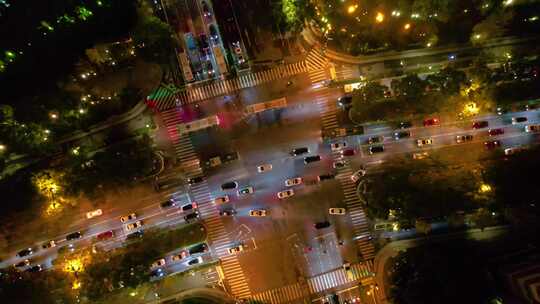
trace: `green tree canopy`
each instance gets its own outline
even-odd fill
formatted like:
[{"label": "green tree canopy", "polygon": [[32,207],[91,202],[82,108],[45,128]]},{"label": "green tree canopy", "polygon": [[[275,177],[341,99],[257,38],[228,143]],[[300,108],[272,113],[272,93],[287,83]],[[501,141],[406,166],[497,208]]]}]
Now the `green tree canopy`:
[{"label": "green tree canopy", "polygon": [[133,32],[134,43],[140,47],[140,52],[144,59],[153,62],[164,64],[168,63],[171,55],[174,54],[175,42],[173,38],[173,33],[169,25],[163,22],[159,18],[152,16],[141,16]]}]

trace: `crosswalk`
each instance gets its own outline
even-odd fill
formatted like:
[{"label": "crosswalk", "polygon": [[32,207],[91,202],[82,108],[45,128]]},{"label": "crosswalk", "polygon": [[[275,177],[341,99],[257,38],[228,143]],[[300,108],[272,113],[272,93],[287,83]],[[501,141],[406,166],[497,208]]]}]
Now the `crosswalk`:
[{"label": "crosswalk", "polygon": [[357,283],[363,279],[372,278],[373,274],[372,270],[374,265],[372,261],[368,261],[364,263],[360,263],[351,265],[351,269],[347,271],[341,268],[306,279],[305,282],[297,282],[293,284],[255,294],[251,297],[253,300],[260,301],[264,303],[274,304],[289,303],[301,303],[300,299],[308,298],[312,295],[317,294],[321,294],[330,289],[340,287],[349,284]]},{"label": "crosswalk", "polygon": [[[193,201],[197,202],[200,217],[204,220],[210,242],[215,255],[221,259],[221,264],[230,292],[236,297],[240,299],[249,297],[251,293],[242,269],[236,256],[232,256],[228,254],[227,250],[232,244],[228,237],[220,217],[219,212],[212,202],[213,198],[210,191],[206,179],[201,182],[190,186],[190,191]],[[161,112],[161,116],[166,126],[167,132],[175,150],[176,156],[181,162],[186,173],[190,177],[204,175],[199,163],[196,153],[188,135],[180,136],[177,131],[176,125],[182,122],[181,116],[177,113],[177,109],[175,108]]]},{"label": "crosswalk", "polygon": [[330,77],[327,73],[328,60],[318,51],[313,48],[308,54],[306,58],[306,62],[307,68],[309,75],[309,77],[312,83],[318,83],[326,80]]},{"label": "crosswalk", "polygon": [[226,94],[268,82],[306,72],[308,71],[305,60],[293,63],[281,65],[271,69],[243,75],[232,79],[218,80],[181,88],[176,87],[172,85],[161,86],[147,97],[147,104],[161,111],[166,110],[181,105],[188,104]]},{"label": "crosswalk", "polygon": [[[364,260],[374,259],[375,251],[374,247],[369,238],[363,236],[369,235],[368,221],[359,198],[357,198],[355,184],[349,178],[353,173],[349,165],[347,165],[343,168],[338,169],[338,179],[345,196],[345,201],[349,215],[353,225],[354,234],[357,238],[356,242]],[[323,133],[333,130],[339,127],[337,115],[339,109],[336,101],[330,98],[330,92],[328,88],[323,86],[316,89],[316,102],[320,112],[322,128]],[[310,70],[308,73],[310,77],[311,82],[315,83],[320,81],[317,74],[313,74]],[[334,152],[334,160],[340,157],[339,152]]]}]

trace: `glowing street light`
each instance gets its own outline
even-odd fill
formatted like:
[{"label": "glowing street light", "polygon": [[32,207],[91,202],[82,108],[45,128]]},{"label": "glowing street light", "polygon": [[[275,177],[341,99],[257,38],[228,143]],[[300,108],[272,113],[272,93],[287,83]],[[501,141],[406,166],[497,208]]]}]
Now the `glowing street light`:
[{"label": "glowing street light", "polygon": [[378,11],[375,19],[377,23],[380,23],[384,21],[384,17],[385,17],[383,13],[379,12]]},{"label": "glowing street light", "polygon": [[347,10],[348,14],[352,14],[357,10],[358,6],[358,4],[354,4],[356,5],[352,5],[348,6],[348,9]]},{"label": "glowing street light", "polygon": [[490,185],[486,184],[482,184],[480,187],[480,192],[482,193],[486,193],[491,191],[492,189],[492,187]]},{"label": "glowing street light", "polygon": [[6,146],[2,144],[0,144],[0,153],[4,152],[6,150]]},{"label": "glowing street light", "polygon": [[410,23],[406,23],[403,28],[405,29],[403,30],[409,30],[411,26]]}]

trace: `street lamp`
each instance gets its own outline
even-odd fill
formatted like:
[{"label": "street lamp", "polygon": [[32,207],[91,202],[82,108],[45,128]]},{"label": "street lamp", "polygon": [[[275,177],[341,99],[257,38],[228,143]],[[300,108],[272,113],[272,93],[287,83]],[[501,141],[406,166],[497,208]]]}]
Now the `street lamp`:
[{"label": "street lamp", "polygon": [[349,14],[353,14],[356,10],[358,7],[358,5],[356,4],[354,5],[350,5],[347,10],[347,11]]},{"label": "street lamp", "polygon": [[384,17],[385,17],[383,13],[379,12],[378,11],[375,19],[377,23],[382,23],[384,21]]}]

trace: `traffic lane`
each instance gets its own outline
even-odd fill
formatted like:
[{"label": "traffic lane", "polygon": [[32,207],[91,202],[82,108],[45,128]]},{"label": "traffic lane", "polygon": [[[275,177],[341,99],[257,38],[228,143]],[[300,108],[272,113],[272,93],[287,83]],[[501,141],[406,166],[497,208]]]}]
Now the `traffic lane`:
[{"label": "traffic lane", "polygon": [[[166,260],[166,264],[164,266],[152,268],[149,270],[155,270],[159,268],[165,271],[166,275],[171,275],[177,273],[187,271],[195,267],[203,266],[204,265],[215,261],[212,256],[210,252],[206,252],[204,253],[200,253],[189,256],[179,261],[173,261],[170,255],[162,257]],[[197,263],[190,265],[190,262],[195,263],[192,261],[196,261]]]}]

